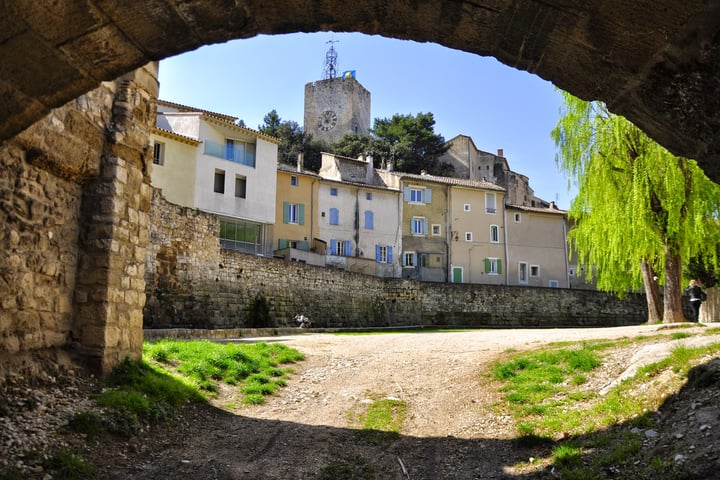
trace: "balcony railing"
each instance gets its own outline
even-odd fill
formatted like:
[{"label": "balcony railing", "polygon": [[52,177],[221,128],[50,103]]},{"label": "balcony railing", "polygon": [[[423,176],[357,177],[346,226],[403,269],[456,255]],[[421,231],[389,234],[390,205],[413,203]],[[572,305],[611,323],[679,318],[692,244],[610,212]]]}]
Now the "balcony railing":
[{"label": "balcony railing", "polygon": [[236,141],[224,144],[210,140],[204,140],[204,154],[208,155],[255,168],[255,145],[248,143]]}]

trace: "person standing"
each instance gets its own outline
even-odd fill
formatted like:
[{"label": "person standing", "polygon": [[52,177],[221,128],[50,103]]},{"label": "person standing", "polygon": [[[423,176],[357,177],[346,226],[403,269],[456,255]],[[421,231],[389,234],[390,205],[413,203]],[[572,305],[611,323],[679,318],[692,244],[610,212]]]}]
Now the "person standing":
[{"label": "person standing", "polygon": [[686,293],[688,294],[689,298],[689,302],[691,306],[693,314],[692,322],[699,323],[700,308],[705,295],[701,288],[695,279],[692,279],[686,289]]}]

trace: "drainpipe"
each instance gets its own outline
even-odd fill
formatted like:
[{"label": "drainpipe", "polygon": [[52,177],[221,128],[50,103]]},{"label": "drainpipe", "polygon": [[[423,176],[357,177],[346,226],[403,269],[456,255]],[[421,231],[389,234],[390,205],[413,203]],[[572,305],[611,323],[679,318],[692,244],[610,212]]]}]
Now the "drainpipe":
[{"label": "drainpipe", "polygon": [[566,278],[566,283],[569,289],[571,287],[570,283],[569,266],[569,257],[567,237],[567,226],[566,219],[567,218],[563,217],[562,226],[563,224],[563,237],[565,257],[565,264],[566,268],[565,272]]},{"label": "drainpipe", "polygon": [[359,188],[356,188],[356,192],[355,215],[355,233],[356,253],[355,257],[358,258],[360,257],[360,250],[359,246],[360,234],[360,229],[359,224],[360,226],[359,217],[360,219],[359,210]]},{"label": "drainpipe", "polygon": [[507,227],[507,210],[503,200],[503,231],[504,245],[506,261],[505,275],[506,279],[505,284],[509,286],[509,259],[510,261],[509,254],[508,244]]}]

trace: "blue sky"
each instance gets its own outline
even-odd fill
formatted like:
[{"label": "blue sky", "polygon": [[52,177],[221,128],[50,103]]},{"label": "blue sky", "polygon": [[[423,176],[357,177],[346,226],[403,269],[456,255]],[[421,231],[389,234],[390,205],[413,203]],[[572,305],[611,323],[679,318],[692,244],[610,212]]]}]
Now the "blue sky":
[{"label": "blue sky", "polygon": [[371,118],[389,118],[396,113],[414,115],[420,112],[432,112],[436,121],[435,132],[449,139],[459,134],[470,135],[479,149],[493,153],[502,148],[512,170],[528,176],[536,195],[546,200],[556,200],[560,208],[568,209],[573,194],[568,192],[567,179],[555,166],[556,149],[549,134],[558,121],[561,97],[552,84],[526,72],[503,65],[494,59],[450,49],[434,44],[397,40],[355,33],[300,34],[263,36],[208,46],[160,62],[160,97],[166,100],[239,117],[251,128],[258,128],[267,113],[275,108],[282,119],[303,123],[304,87],[306,83],[321,79],[329,40],[337,40],[338,71],[355,70],[357,79],[371,94]]}]

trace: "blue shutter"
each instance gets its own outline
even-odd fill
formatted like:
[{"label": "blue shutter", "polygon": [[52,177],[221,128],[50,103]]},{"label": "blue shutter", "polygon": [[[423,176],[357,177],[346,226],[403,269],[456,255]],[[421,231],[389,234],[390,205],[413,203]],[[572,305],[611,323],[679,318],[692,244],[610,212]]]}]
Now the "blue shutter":
[{"label": "blue shutter", "polygon": [[337,242],[335,239],[331,239],[330,242],[330,254],[333,255],[337,255]]},{"label": "blue shutter", "polygon": [[392,254],[393,248],[392,246],[388,246],[387,249],[387,262],[388,264],[392,264],[393,262],[393,256]]},{"label": "blue shutter", "polygon": [[345,250],[344,255],[347,256],[353,256],[351,253],[351,241],[347,240],[345,242]]},{"label": "blue shutter", "polygon": [[299,212],[298,213],[298,222],[300,225],[304,225],[304,204],[299,204],[298,207]]},{"label": "blue shutter", "polygon": [[381,246],[378,244],[376,244],[375,252],[375,256],[376,262],[380,262],[381,260]]},{"label": "blue shutter", "polygon": [[411,200],[410,193],[410,187],[406,187],[408,186],[404,187],[403,188],[403,198],[405,202],[409,202]]},{"label": "blue shutter", "polygon": [[339,212],[337,208],[330,208],[329,213],[329,221],[330,225],[338,225],[339,223]]},{"label": "blue shutter", "polygon": [[426,188],[425,190],[425,194],[424,203],[432,203],[432,189],[430,188]]},{"label": "blue shutter", "polygon": [[284,203],[283,201],[283,223],[287,224],[288,222],[289,224],[289,202],[285,201]]},{"label": "blue shutter", "polygon": [[370,230],[374,229],[374,215],[372,211],[365,211],[365,228]]},{"label": "blue shutter", "polygon": [[423,221],[423,234],[428,234],[429,229],[427,228],[429,227],[428,223],[429,223],[427,218],[424,218]]}]

